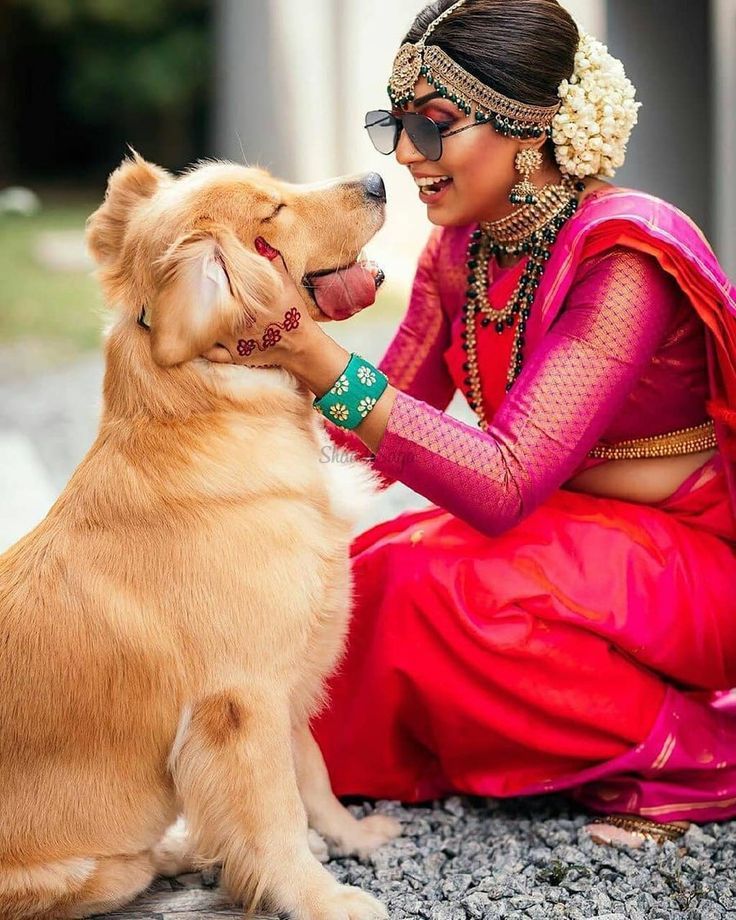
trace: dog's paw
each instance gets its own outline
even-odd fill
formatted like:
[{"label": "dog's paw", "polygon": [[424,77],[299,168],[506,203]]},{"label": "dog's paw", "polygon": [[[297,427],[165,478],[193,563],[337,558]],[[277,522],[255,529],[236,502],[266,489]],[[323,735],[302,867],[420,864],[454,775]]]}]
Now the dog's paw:
[{"label": "dog's paw", "polygon": [[159,875],[171,877],[184,873],[193,871],[196,867],[191,842],[184,818],[180,817],[167,831],[164,836],[152,850],[153,862]]},{"label": "dog's paw", "polygon": [[362,859],[392,839],[400,835],[401,831],[401,826],[399,822],[389,816],[374,814],[356,822],[349,832],[342,834],[340,838],[330,841],[330,853],[334,856],[342,856],[355,855]]},{"label": "dog's paw", "polygon": [[388,920],[388,912],[384,905],[371,895],[355,887],[340,885],[334,894],[323,900],[315,914],[315,920],[369,920]]},{"label": "dog's paw", "polygon": [[320,863],[324,863],[328,862],[330,857],[328,845],[318,832],[310,827],[308,834],[308,843],[310,850],[314,856],[318,859]]},{"label": "dog's paw", "polygon": [[369,830],[374,835],[381,836],[384,843],[400,835],[402,829],[399,821],[387,815],[375,813],[360,820],[359,823],[361,828]]}]

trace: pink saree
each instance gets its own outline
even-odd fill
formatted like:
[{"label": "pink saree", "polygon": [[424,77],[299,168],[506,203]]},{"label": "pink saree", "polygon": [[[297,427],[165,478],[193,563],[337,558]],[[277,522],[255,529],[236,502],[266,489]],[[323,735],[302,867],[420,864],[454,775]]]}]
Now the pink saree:
[{"label": "pink saree", "polygon": [[[435,506],[382,523],[356,538],[352,547],[355,605],[346,654],[331,682],[329,704],[313,724],[337,793],[418,801],[459,793],[507,797],[565,790],[597,812],[631,812],[663,820],[709,820],[736,815],[736,698],[729,691],[736,677],[736,294],[698,230],[681,212],[650,196],[616,189],[590,198],[561,232],[539,291],[527,335],[528,391],[538,403],[551,389],[531,389],[544,376],[543,351],[570,301],[573,283],[599,255],[618,249],[653,257],[706,327],[702,399],[716,423],[719,451],[664,501],[647,505],[572,492],[563,486],[570,475],[596,462],[586,457],[590,445],[634,433],[636,398],[604,413],[563,461],[534,477],[524,459],[524,429],[535,431],[534,402],[527,402],[518,425],[503,394],[507,339],[488,336],[481,361],[484,401],[495,426],[484,435],[441,413],[463,376],[461,343],[453,331],[464,290],[463,254],[470,228],[447,230],[440,244],[441,312],[422,316],[428,334],[419,347],[387,355],[382,365],[400,393],[373,464],[386,480],[400,479],[427,496]],[[651,355],[623,369],[621,387],[655,393],[654,369],[665,360],[653,341]],[[546,429],[536,455],[545,467],[545,445],[565,444],[562,425]],[[370,456],[357,438],[335,430],[334,441]],[[503,298],[514,277],[506,274],[488,293]],[[401,327],[403,336],[419,342],[420,330]]]}]

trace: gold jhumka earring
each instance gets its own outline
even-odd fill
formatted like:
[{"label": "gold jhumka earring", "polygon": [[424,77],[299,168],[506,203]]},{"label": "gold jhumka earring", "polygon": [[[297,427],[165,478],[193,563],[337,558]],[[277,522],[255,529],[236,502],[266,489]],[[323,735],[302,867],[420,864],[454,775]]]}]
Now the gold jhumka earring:
[{"label": "gold jhumka earring", "polygon": [[520,205],[527,204],[532,205],[538,203],[538,189],[531,180],[531,176],[543,166],[543,158],[541,152],[534,148],[528,148],[518,152],[515,159],[515,168],[521,175],[521,180],[512,187],[509,199],[512,204]]}]

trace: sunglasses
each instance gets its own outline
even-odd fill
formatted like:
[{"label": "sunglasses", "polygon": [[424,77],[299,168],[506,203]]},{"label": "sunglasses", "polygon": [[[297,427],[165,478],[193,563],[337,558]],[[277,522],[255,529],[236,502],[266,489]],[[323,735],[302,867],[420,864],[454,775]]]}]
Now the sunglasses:
[{"label": "sunglasses", "polygon": [[367,113],[365,117],[365,128],[374,147],[380,154],[389,155],[396,150],[402,129],[406,132],[417,151],[430,161],[437,161],[442,157],[443,138],[447,138],[484,123],[476,122],[448,132],[442,133],[440,126],[429,117],[416,113],[407,112],[397,116],[386,110],[374,110]]}]

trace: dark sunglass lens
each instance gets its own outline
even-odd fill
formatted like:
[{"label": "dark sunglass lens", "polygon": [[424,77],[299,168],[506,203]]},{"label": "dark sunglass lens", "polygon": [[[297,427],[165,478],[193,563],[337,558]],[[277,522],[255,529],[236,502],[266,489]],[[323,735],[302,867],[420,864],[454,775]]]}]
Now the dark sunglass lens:
[{"label": "dark sunglass lens", "polygon": [[406,113],[403,117],[404,127],[417,151],[433,162],[441,158],[442,152],[442,142],[439,129],[433,121],[425,116],[414,113]]},{"label": "dark sunglass lens", "polygon": [[389,112],[384,110],[377,110],[367,112],[365,119],[365,126],[371,141],[378,152],[385,155],[391,154],[396,148],[401,127],[401,123]]}]

